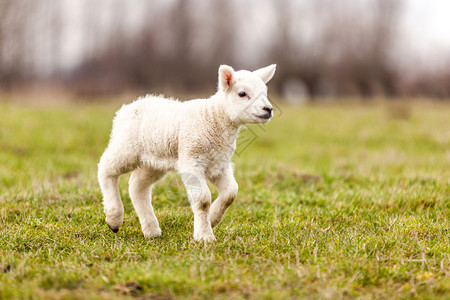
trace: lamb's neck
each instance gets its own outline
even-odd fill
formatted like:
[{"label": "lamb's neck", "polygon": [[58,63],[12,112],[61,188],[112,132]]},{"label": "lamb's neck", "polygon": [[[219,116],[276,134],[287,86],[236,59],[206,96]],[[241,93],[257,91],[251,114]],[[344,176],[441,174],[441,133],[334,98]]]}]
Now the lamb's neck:
[{"label": "lamb's neck", "polygon": [[206,119],[213,123],[211,128],[214,128],[214,131],[224,138],[230,142],[233,142],[236,138],[241,126],[233,122],[226,110],[221,100],[215,97],[215,96],[211,97],[206,110]]},{"label": "lamb's neck", "polygon": [[224,102],[223,96],[217,93],[210,98],[209,99],[208,103],[209,109],[210,109],[215,120],[219,123],[221,123],[231,130],[237,130],[240,126],[240,125],[233,121],[230,116],[226,108],[226,104]]}]

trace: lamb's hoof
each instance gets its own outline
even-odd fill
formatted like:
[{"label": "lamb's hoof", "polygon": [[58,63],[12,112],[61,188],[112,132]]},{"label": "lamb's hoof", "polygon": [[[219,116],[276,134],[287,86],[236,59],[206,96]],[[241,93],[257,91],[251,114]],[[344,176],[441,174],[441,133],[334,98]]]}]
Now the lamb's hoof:
[{"label": "lamb's hoof", "polygon": [[149,229],[143,230],[144,237],[147,238],[156,238],[161,236],[162,234],[160,227],[155,229]]},{"label": "lamb's hoof", "polygon": [[105,221],[109,228],[115,233],[117,233],[122,225],[123,223],[123,212],[118,212],[120,213],[115,212],[113,213],[107,213],[106,216]]},{"label": "lamb's hoof", "polygon": [[117,233],[119,231],[119,227],[113,227],[108,224],[108,227],[115,233]]},{"label": "lamb's hoof", "polygon": [[217,226],[221,221],[221,219],[213,219],[215,220],[211,220],[211,227],[213,228]]},{"label": "lamb's hoof", "polygon": [[194,240],[199,241],[197,242],[211,243],[215,241],[216,239],[213,234],[203,234],[205,235],[194,234]]}]

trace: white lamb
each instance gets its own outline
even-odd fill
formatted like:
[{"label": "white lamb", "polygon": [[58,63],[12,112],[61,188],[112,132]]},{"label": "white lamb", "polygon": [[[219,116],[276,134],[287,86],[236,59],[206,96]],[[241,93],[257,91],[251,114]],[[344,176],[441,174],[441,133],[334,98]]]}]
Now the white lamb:
[{"label": "white lamb", "polygon": [[[123,221],[124,210],[118,187],[119,176],[133,170],[129,183],[129,194],[140,221],[144,237],[158,237],[162,233],[151,203],[151,186],[169,171],[178,171],[188,192],[188,197],[194,216],[194,240],[205,241],[215,240],[212,228],[218,224],[229,206],[233,203],[238,191],[238,185],[233,176],[233,166],[230,160],[235,150],[240,125],[251,123],[266,123],[273,117],[272,106],[267,98],[267,83],[275,73],[276,65],[271,65],[252,72],[244,70],[234,71],[232,67],[222,64],[219,69],[218,92],[208,99],[199,99],[183,102],[156,96],[147,96],[123,107],[116,113],[109,143],[99,162],[98,177],[102,193],[106,222],[113,232],[117,232]],[[207,183],[207,179],[216,186],[219,194],[217,199],[211,204],[211,195]]]}]

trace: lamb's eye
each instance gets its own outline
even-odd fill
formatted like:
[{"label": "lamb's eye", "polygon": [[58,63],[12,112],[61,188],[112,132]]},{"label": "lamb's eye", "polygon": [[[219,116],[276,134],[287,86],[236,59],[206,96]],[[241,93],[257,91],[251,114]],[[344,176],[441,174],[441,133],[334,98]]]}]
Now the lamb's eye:
[{"label": "lamb's eye", "polygon": [[244,92],[240,92],[238,95],[241,97],[244,97],[248,95]]}]

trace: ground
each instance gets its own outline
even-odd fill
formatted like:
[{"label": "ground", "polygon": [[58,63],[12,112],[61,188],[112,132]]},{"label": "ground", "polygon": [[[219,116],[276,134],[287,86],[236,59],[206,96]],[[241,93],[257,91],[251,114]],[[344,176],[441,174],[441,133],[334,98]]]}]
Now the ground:
[{"label": "ground", "polygon": [[209,246],[193,241],[193,219],[180,178],[170,174],[155,187],[153,203],[163,232],[162,238],[146,239],[142,236],[137,217],[132,208],[127,190],[127,175],[122,178],[120,185],[126,213],[124,225],[116,235],[105,224],[100,192],[96,178],[96,164],[107,143],[112,119],[119,104],[71,104],[55,106],[0,104],[0,298],[83,299],[139,298],[144,299],[215,299],[355,298],[448,298],[450,293],[450,104],[423,102],[410,104],[381,102],[366,104],[347,102],[343,104],[324,104],[299,107],[279,106],[273,121],[264,126],[254,126],[242,131],[234,161],[240,190],[237,199],[215,231],[217,241]]}]

